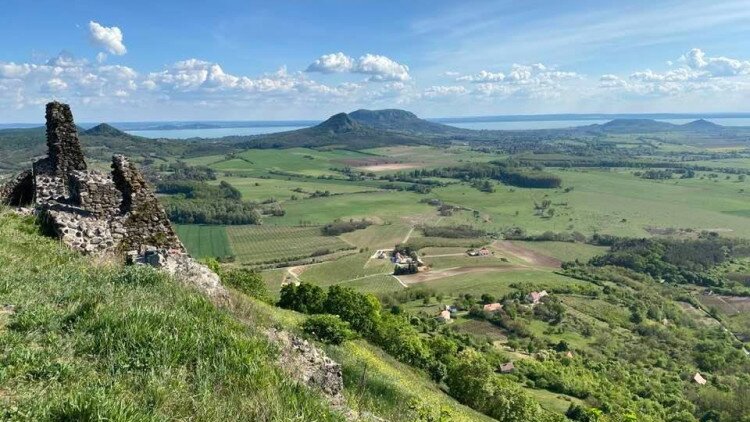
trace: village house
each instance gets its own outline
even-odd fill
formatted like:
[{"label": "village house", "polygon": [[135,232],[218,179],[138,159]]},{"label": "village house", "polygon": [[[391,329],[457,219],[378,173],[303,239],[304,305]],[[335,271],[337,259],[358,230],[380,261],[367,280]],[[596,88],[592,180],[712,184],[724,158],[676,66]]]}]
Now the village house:
[{"label": "village house", "polygon": [[437,317],[437,321],[448,323],[451,319],[451,312],[447,310],[442,310]]},{"label": "village house", "polygon": [[501,364],[500,367],[500,372],[503,373],[512,373],[515,369],[513,362],[506,362],[508,363]]},{"label": "village house", "polygon": [[693,379],[694,382],[700,385],[704,385],[708,382],[706,380],[700,373],[696,372],[692,379]]},{"label": "village house", "polygon": [[502,304],[495,302],[496,303],[491,303],[483,305],[483,311],[492,313],[493,312],[497,312],[499,311],[503,308]]},{"label": "village house", "polygon": [[467,253],[468,255],[473,257],[480,256],[484,257],[485,256],[490,256],[492,253],[485,247],[480,248],[482,249],[473,249],[468,251]]},{"label": "village house", "polygon": [[533,306],[539,303],[543,297],[548,296],[548,294],[545,289],[540,292],[536,292],[536,291],[532,292],[527,295],[527,300],[531,302]]}]

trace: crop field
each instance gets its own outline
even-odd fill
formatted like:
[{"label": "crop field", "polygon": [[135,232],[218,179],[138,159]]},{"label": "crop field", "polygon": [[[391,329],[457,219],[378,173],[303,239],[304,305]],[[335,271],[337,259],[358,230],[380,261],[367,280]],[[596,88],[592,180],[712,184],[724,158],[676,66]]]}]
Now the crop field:
[{"label": "crop field", "polygon": [[344,160],[370,157],[370,154],[346,150],[321,151],[307,148],[293,148],[284,150],[270,149],[251,149],[238,154],[232,158],[225,157],[218,160],[209,160],[204,158],[187,160],[189,163],[207,165],[217,170],[242,173],[248,175],[261,175],[273,171],[280,171],[311,176],[322,176],[333,175],[340,176],[340,174],[329,169],[333,167],[345,167]]},{"label": "crop field", "polygon": [[233,252],[230,246],[225,226],[193,225],[174,225],[178,236],[193,257],[200,258],[214,257],[212,258],[232,256]]},{"label": "crop field", "polygon": [[300,280],[323,286],[327,286],[340,283],[351,280],[379,274],[386,275],[392,273],[393,267],[388,260],[370,260],[371,253],[360,253],[342,257],[334,261],[332,261],[308,266],[300,276]]},{"label": "crop field", "polygon": [[270,262],[281,262],[304,258],[314,255],[323,255],[351,248],[349,244],[336,237],[321,235],[319,227],[288,227],[243,225],[244,226],[227,226],[227,232],[230,244],[238,262],[245,264],[256,264]]},{"label": "crop field", "polygon": [[303,201],[290,201],[283,205],[287,215],[272,219],[274,224],[287,225],[299,225],[301,221],[310,224],[326,224],[338,218],[347,219],[375,218],[385,222],[399,222],[406,216],[423,215],[434,215],[435,211],[433,207],[418,202],[425,196],[409,192],[399,192],[383,191],[358,194],[352,194],[308,199]]},{"label": "crop field", "polygon": [[405,223],[397,221],[389,224],[378,225],[374,225],[362,230],[359,230],[341,235],[341,238],[348,242],[356,245],[361,248],[365,248],[372,251],[379,249],[384,249],[391,248],[402,241],[411,228]]}]

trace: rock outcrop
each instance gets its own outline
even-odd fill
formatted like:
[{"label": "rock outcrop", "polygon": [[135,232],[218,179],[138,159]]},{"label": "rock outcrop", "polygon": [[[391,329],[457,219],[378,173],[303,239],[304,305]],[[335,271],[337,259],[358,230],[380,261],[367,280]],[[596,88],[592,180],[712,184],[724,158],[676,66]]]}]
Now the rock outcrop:
[{"label": "rock outcrop", "polygon": [[58,238],[71,248],[86,254],[104,254],[125,255],[132,264],[147,264],[164,269],[175,277],[193,285],[213,298],[226,297],[226,292],[217,275],[209,269],[190,258],[171,226],[168,217],[137,167],[124,156],[115,154],[111,162],[112,171],[108,174],[88,169],[70,108],[67,104],[52,102],[46,106],[48,156],[33,163],[32,169],[21,173],[0,187],[0,203],[33,211],[45,233]]}]

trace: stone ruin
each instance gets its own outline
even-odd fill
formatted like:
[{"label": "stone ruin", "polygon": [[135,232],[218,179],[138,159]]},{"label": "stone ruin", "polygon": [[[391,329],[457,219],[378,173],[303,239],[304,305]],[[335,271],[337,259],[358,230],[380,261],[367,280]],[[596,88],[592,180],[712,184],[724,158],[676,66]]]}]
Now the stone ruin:
[{"label": "stone ruin", "polygon": [[191,259],[170,224],[168,217],[137,167],[121,154],[113,156],[110,174],[88,169],[70,108],[67,104],[53,102],[46,105],[46,127],[48,156],[34,162],[31,169],[21,173],[0,187],[0,204],[31,210],[36,215],[44,233],[57,238],[73,249],[86,254],[109,254],[126,256],[129,263],[144,263],[163,268],[173,274],[188,274],[191,282],[212,296],[225,293],[217,275],[204,266]]}]

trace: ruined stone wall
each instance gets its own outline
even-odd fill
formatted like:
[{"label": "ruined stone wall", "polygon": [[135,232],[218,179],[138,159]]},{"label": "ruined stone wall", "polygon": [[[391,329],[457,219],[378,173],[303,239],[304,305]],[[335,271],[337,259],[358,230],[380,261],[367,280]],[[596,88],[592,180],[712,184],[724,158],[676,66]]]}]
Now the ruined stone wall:
[{"label": "ruined stone wall", "polygon": [[133,249],[139,245],[150,245],[162,248],[185,250],[172,228],[167,216],[154,193],[147,184],[144,178],[135,165],[122,155],[114,155],[112,166],[112,177],[116,187],[122,194],[123,199],[119,210],[123,216],[123,225],[128,234],[123,240],[123,250]]},{"label": "ruined stone wall", "polygon": [[112,176],[90,171],[73,171],[69,177],[69,189],[71,202],[87,210],[97,217],[113,217],[119,213],[123,197],[122,193],[116,189]]},{"label": "ruined stone wall", "polygon": [[0,187],[0,205],[6,205],[18,207],[28,205],[33,201],[34,195],[34,183],[32,173],[30,170],[26,170],[13,178]]},{"label": "ruined stone wall", "polygon": [[0,204],[23,206],[33,205],[42,229],[48,234],[59,238],[70,247],[85,253],[122,252],[132,250],[144,250],[148,247],[157,247],[184,253],[184,248],[172,228],[167,216],[156,197],[135,165],[120,155],[113,157],[112,174],[105,174],[95,171],[88,171],[69,105],[53,102],[46,107],[48,157],[34,162],[32,170],[22,173],[0,188]]},{"label": "ruined stone wall", "polygon": [[67,104],[63,104],[58,102],[52,102],[46,105],[46,131],[47,137],[48,155],[53,172],[59,176],[67,175],[71,170],[86,170],[87,166],[85,160],[80,144],[77,131],[70,108]]}]

